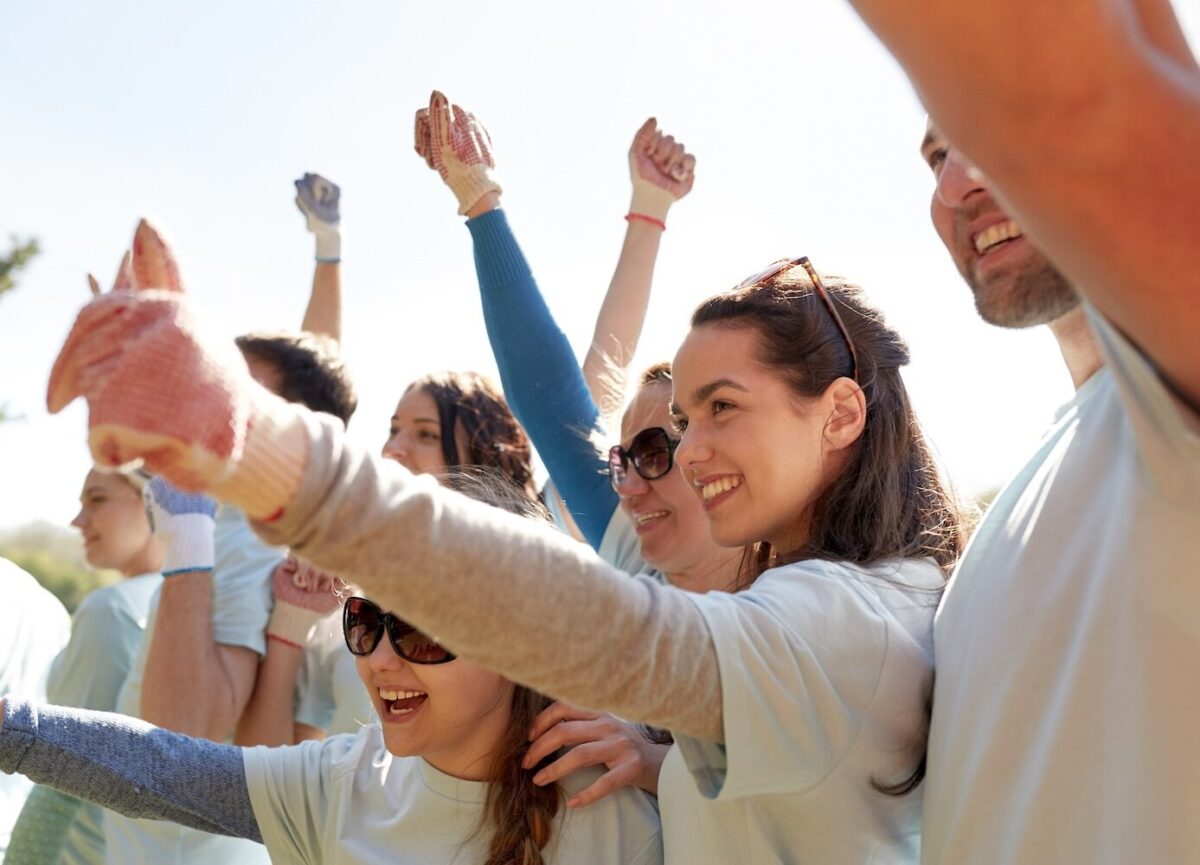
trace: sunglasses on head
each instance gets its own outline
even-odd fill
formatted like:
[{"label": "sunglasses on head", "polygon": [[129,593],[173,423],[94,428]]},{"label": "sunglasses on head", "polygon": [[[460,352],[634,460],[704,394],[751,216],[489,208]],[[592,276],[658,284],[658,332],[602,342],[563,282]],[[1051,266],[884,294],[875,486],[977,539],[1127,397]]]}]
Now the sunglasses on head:
[{"label": "sunglasses on head", "polygon": [[385,631],[393,650],[404,660],[414,664],[440,664],[454,660],[455,656],[439,644],[411,625],[389,612],[385,612],[372,602],[362,597],[351,597],[346,600],[343,611],[343,628],[345,640],[349,651],[356,656],[367,656],[373,653]]},{"label": "sunglasses on head", "polygon": [[774,263],[766,269],[742,281],[734,290],[735,291],[755,286],[764,285],[796,267],[802,267],[808,276],[817,297],[824,306],[846,345],[850,360],[850,378],[857,382],[858,364],[857,352],[848,330],[820,277],[808,257],[803,256],[793,259],[782,259]]},{"label": "sunglasses on head", "polygon": [[618,491],[627,479],[627,470],[630,463],[641,477],[648,481],[658,479],[666,475],[673,468],[673,455],[680,441],[671,437],[663,427],[653,427],[642,430],[634,436],[627,448],[619,445],[610,448],[608,461],[611,485]]}]

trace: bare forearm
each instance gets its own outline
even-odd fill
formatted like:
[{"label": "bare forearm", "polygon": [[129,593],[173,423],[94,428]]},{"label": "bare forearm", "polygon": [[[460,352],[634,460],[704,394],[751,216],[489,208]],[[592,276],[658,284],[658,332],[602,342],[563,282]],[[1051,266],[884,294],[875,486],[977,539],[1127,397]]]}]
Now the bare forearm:
[{"label": "bare forearm", "polygon": [[620,374],[632,362],[640,337],[648,305],[654,270],[663,232],[659,227],[640,220],[630,220],[617,266],[597,319],[592,341],[583,365],[583,372],[594,401],[605,415],[610,415],[623,403],[624,393]]},{"label": "bare forearm", "polygon": [[242,746],[264,745],[271,746],[295,744],[295,681],[304,655],[301,649],[274,639],[268,639],[266,655],[259,667],[253,693],[238,722],[235,743]]},{"label": "bare forearm", "polygon": [[340,262],[326,262],[318,261],[315,266],[312,291],[302,324],[302,330],[316,334],[327,336],[340,344],[342,333],[342,298],[340,272]]},{"label": "bare forearm", "polygon": [[174,575],[164,581],[145,670],[141,702],[142,718],[155,725],[191,736],[221,741],[231,736],[241,708],[212,633],[212,576],[207,571]]}]

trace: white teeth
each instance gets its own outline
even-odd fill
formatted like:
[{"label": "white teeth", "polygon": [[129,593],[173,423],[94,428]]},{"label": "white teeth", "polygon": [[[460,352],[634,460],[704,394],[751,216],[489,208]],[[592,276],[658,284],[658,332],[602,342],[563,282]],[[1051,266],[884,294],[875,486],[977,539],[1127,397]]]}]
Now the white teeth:
[{"label": "white teeth", "polygon": [[725,476],[719,479],[703,485],[701,489],[702,500],[706,502],[725,492],[736,488],[741,485],[742,481],[741,477]]},{"label": "white teeth", "polygon": [[1022,236],[1023,233],[1017,221],[1009,220],[989,227],[975,237],[974,244],[978,253],[982,254],[991,248],[1003,242]]},{"label": "white teeth", "polygon": [[379,689],[380,698],[386,701],[392,701],[411,698],[425,695],[425,692],[418,691],[392,690]]},{"label": "white teeth", "polygon": [[669,512],[661,509],[660,511],[641,513],[635,515],[634,519],[638,525],[642,525],[656,519],[667,516]]}]

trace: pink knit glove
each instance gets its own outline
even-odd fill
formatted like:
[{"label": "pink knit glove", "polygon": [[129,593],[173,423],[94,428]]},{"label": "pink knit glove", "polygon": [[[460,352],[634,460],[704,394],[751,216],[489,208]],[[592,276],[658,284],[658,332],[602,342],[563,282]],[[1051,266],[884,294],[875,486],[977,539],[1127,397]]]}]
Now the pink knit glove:
[{"label": "pink knit glove", "polygon": [[487,131],[474,115],[457,105],[452,105],[442,93],[434,91],[431,96],[429,108],[417,111],[415,129],[415,148],[430,167],[436,170],[455,195],[460,204],[459,213],[464,216],[487,192],[503,192],[493,174],[495,166],[490,137]]},{"label": "pink knit glove", "polygon": [[116,467],[142,459],[148,468],[186,491],[208,491],[260,519],[277,513],[296,488],[307,457],[307,433],[297,413],[253,382],[232,346],[221,350],[203,342],[186,299],[174,256],[160,234],[143,219],[136,229],[131,257],[123,264],[114,290],[97,297],[82,309],[53,367],[47,391],[47,408],[54,414],[81,395],[89,404],[89,445],[97,464]]},{"label": "pink knit glove", "polygon": [[629,152],[630,171],[633,189],[630,211],[663,222],[672,204],[690,192],[694,182],[695,157],[671,136],[664,136],[658,128],[655,118],[649,118],[636,133]]},{"label": "pink knit glove", "polygon": [[272,581],[275,604],[267,629],[267,636],[301,649],[306,645],[313,627],[317,622],[340,607],[347,590],[346,584],[337,576],[320,570],[290,554],[275,570]]}]

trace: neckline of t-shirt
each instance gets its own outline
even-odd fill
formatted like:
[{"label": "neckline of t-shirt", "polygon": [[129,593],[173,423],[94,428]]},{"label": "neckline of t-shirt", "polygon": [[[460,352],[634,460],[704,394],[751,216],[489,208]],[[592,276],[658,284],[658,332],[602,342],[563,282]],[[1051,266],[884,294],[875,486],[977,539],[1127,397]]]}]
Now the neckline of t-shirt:
[{"label": "neckline of t-shirt", "polygon": [[1070,414],[1074,413],[1085,402],[1100,388],[1101,382],[1112,375],[1106,364],[1092,374],[1075,392],[1069,400],[1059,406],[1053,416],[1053,425],[1057,426]]},{"label": "neckline of t-shirt", "polygon": [[488,782],[460,779],[443,772],[435,767],[422,757],[418,757],[418,768],[423,784],[432,792],[438,795],[461,803],[482,804],[486,799]]}]

